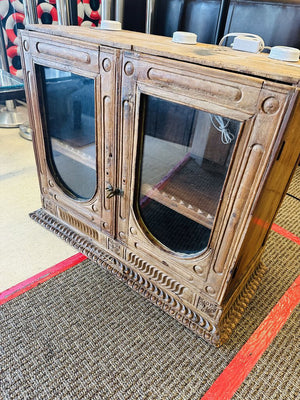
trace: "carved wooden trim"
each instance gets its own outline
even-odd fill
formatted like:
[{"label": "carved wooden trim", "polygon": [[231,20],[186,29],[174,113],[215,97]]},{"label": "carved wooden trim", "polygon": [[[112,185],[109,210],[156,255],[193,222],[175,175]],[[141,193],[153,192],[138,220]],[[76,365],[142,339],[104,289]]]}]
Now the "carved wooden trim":
[{"label": "carved wooden trim", "polygon": [[207,300],[200,296],[199,297],[197,301],[197,309],[198,309],[204,312],[211,317],[214,318],[217,312],[220,308],[217,303],[213,303]]},{"label": "carved wooden trim", "polygon": [[240,293],[234,301],[226,314],[223,319],[221,326],[221,341],[222,343],[226,342],[234,329],[240,320],[244,311],[250,302],[256,291],[261,281],[263,276],[268,268],[260,261],[257,266],[251,275],[248,281]]},{"label": "carved wooden trim", "polygon": [[42,200],[43,207],[51,213],[55,215],[57,215],[57,209],[56,204],[47,197],[44,197]]},{"label": "carved wooden trim", "polygon": [[122,250],[123,250],[121,245],[117,242],[111,238],[108,237],[107,240],[107,249],[111,251],[118,256],[121,256],[122,258]]},{"label": "carved wooden trim", "polygon": [[228,85],[223,85],[220,83],[216,83],[212,84],[210,80],[200,80],[193,77],[182,74],[181,75],[172,73],[173,72],[167,72],[158,68],[150,68],[147,75],[150,80],[155,80],[167,84],[175,85],[179,87],[187,88],[191,89],[195,91],[199,91],[203,92],[205,96],[222,98],[236,102],[238,102],[242,97],[242,93],[241,88]]},{"label": "carved wooden trim", "polygon": [[204,318],[199,314],[187,307],[182,303],[167,293],[151,281],[149,281],[115,258],[104,251],[88,238],[82,236],[47,213],[42,208],[30,214],[31,218],[70,244],[84,254],[93,261],[106,269],[133,289],[138,292],[153,303],[199,336],[216,346],[221,345],[219,332],[216,326],[211,322]]},{"label": "carved wooden trim", "polygon": [[182,294],[185,288],[184,286],[175,280],[170,278],[167,274],[164,273],[157,268],[151,265],[133,253],[129,251],[126,255],[126,261],[132,264],[136,268],[142,271],[142,273],[147,275],[150,279],[155,281],[159,283],[160,285],[165,287],[173,292],[179,296]]},{"label": "carved wooden trim", "polygon": [[95,239],[96,240],[98,240],[98,232],[94,229],[88,226],[84,223],[71,215],[67,212],[59,208],[59,214],[60,218],[77,229]]},{"label": "carved wooden trim", "polygon": [[67,49],[63,46],[55,45],[52,44],[54,43],[49,43],[37,42],[36,47],[36,48],[39,53],[43,53],[51,56],[58,57],[68,60],[73,61],[82,62],[80,63],[90,64],[91,62],[91,58],[89,53],[77,50],[77,51]]},{"label": "carved wooden trim", "polygon": [[[160,282],[154,283],[139,274],[119,260],[107,253],[88,238],[80,235],[43,210],[44,209],[40,209],[30,214],[31,218],[70,244],[84,254],[94,262],[106,269],[133,289],[142,295],[189,329],[207,341],[218,347],[226,341],[241,317],[257,288],[266,268],[262,263],[259,263],[256,269],[251,276],[248,282],[228,311],[221,326],[218,321],[214,323],[188,307],[176,298],[170,295],[160,287]],[[137,267],[136,262],[139,263],[137,259],[131,257]],[[141,267],[147,270],[149,264]]]}]

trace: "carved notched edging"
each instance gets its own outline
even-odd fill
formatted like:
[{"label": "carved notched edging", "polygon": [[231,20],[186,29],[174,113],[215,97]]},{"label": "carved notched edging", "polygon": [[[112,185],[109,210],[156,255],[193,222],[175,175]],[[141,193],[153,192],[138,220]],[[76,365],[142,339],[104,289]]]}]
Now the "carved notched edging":
[{"label": "carved notched edging", "polygon": [[206,320],[200,315],[186,306],[163,290],[134,271],[128,266],[106,253],[87,238],[82,236],[60,222],[43,210],[40,209],[30,214],[31,218],[72,245],[93,261],[106,269],[129,286],[166,312],[195,333],[216,346],[221,344],[219,333],[216,327],[210,321]]},{"label": "carved notched edging", "polygon": [[248,304],[253,296],[267,268],[260,262],[246,285],[232,305],[221,323],[220,328],[214,325],[199,314],[192,310],[157,286],[153,282],[148,280],[117,259],[102,250],[89,239],[80,235],[67,226],[61,223],[43,210],[40,209],[35,212],[30,214],[31,218],[69,243],[99,265],[106,269],[133,289],[142,295],[182,324],[207,341],[218,347],[228,340],[228,338],[239,321]]},{"label": "carved notched edging", "polygon": [[237,297],[227,313],[224,317],[221,328],[221,343],[226,342],[230,336],[232,332],[241,319],[242,315],[250,302],[258,287],[261,281],[263,276],[267,270],[267,267],[261,262],[259,262],[256,268],[253,272],[248,281],[241,292]]},{"label": "carved notched edging", "polygon": [[145,274],[149,276],[150,279],[157,281],[160,285],[164,286],[179,296],[183,293],[185,287],[175,280],[170,278],[165,274],[155,267],[151,265],[133,253],[128,251],[126,261],[130,262],[134,267],[139,269]]},{"label": "carved notched edging", "polygon": [[82,222],[78,219],[72,216],[67,212],[59,208],[59,212],[60,218],[69,224],[74,226],[79,230],[88,235],[96,240],[98,240],[98,232],[94,229],[88,226]]}]

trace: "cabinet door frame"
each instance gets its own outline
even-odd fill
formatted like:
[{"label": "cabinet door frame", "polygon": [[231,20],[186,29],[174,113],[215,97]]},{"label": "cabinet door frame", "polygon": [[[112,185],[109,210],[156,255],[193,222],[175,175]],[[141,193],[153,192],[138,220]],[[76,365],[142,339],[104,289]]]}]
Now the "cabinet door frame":
[{"label": "cabinet door frame", "polygon": [[[107,199],[105,190],[108,181],[115,186],[115,144],[113,139],[115,130],[115,116],[116,99],[115,80],[117,51],[103,48],[101,55],[99,45],[81,43],[73,40],[57,38],[50,40],[46,35],[29,33],[23,35],[23,62],[26,68],[25,87],[28,92],[30,121],[33,131],[33,140],[43,207],[52,214],[57,216],[83,233],[100,242],[104,241],[103,235],[99,235],[99,230],[113,236],[115,227],[114,220],[115,198]],[[90,200],[78,200],[68,196],[56,181],[47,162],[47,152],[44,137],[44,123],[40,107],[38,83],[36,77],[36,65],[48,67],[63,71],[69,72],[92,79],[94,83],[95,113],[96,178],[96,192]],[[109,119],[106,114],[112,115]]]},{"label": "cabinet door frame", "polygon": [[[124,191],[124,198],[119,200],[118,211],[123,210],[122,215],[118,212],[117,229],[127,246],[126,260],[138,268],[146,260],[150,260],[165,275],[192,288],[196,292],[202,290],[215,300],[220,300],[223,294],[222,290],[229,273],[234,271],[235,262],[251,217],[251,211],[259,197],[261,187],[268,165],[269,156],[274,150],[273,146],[279,142],[278,138],[281,118],[286,108],[290,88],[283,85],[265,83],[260,79],[176,61],[128,53],[124,53],[122,76],[120,132],[120,143],[121,153],[127,156],[120,159],[119,169],[123,174],[118,183]],[[188,256],[175,253],[158,244],[142,227],[134,210],[137,157],[139,138],[139,107],[141,94],[151,95],[178,103],[194,107],[201,110],[231,118],[241,122],[241,128],[227,174],[207,249],[199,254]],[[189,300],[192,304],[197,304],[197,299]]]}]

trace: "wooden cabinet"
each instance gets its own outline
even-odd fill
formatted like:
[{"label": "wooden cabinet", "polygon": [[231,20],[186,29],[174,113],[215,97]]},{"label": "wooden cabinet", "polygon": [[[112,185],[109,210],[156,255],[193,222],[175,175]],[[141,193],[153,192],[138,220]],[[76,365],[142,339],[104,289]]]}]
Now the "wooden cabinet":
[{"label": "wooden cabinet", "polygon": [[32,26],[21,32],[27,97],[34,134],[34,146],[41,191],[42,208],[31,214],[32,218],[61,237],[196,333],[215,345],[220,345],[227,339],[257,287],[265,269],[261,262],[261,256],[269,230],[297,161],[299,153],[299,63],[285,63],[268,59],[266,55],[253,55],[215,46],[199,44],[192,46],[176,44],[168,38],[123,31],[112,32],[89,28]]}]

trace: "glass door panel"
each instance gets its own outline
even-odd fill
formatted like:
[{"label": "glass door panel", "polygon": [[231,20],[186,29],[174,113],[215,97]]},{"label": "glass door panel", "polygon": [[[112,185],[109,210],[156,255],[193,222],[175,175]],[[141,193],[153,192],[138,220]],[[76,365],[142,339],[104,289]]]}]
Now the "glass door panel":
[{"label": "glass door panel", "polygon": [[40,105],[43,116],[48,163],[57,182],[66,193],[80,200],[89,200],[96,192],[96,158],[95,127],[94,80],[68,72],[41,66],[37,66],[37,73],[41,74]]},{"label": "glass door panel", "polygon": [[140,151],[139,189],[137,195],[137,211],[151,235],[163,245],[175,252],[189,254],[199,253],[207,247],[209,240],[227,171],[229,166],[236,138],[240,129],[240,122],[215,115],[151,96],[142,95],[140,117],[141,124],[140,129],[142,140]]}]

